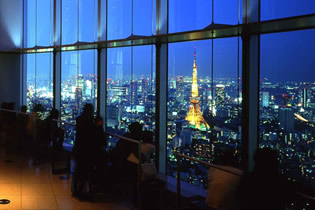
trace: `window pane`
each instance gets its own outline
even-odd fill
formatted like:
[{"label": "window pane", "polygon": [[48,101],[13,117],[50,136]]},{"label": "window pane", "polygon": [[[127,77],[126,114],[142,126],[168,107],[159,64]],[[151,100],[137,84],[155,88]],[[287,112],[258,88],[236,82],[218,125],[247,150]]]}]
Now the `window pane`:
[{"label": "window pane", "polygon": [[[176,177],[176,159],[174,155],[177,151],[189,156],[197,157],[201,159],[208,160],[212,155],[213,150],[209,141],[211,132],[210,130],[211,114],[210,114],[211,98],[211,40],[192,42],[169,44],[169,62],[168,67],[169,71],[168,88],[168,135],[167,144],[168,164],[167,173],[172,176]],[[183,172],[181,178],[187,182],[202,187],[206,187],[207,168],[199,164],[186,160],[182,162]],[[196,47],[196,55],[195,59],[196,63],[194,63],[194,51]],[[193,77],[194,72],[196,77]]]},{"label": "window pane", "polygon": [[79,41],[84,42],[91,42],[96,41],[97,25],[96,20],[97,14],[97,1],[95,0],[79,0]]},{"label": "window pane", "polygon": [[128,38],[131,34],[131,20],[132,22],[131,15],[131,0],[108,0],[108,29],[107,27],[108,39],[110,40]]},{"label": "window pane", "polygon": [[211,24],[212,18],[212,5],[211,1],[207,0],[200,0],[196,1],[186,0],[169,0],[169,33],[173,33],[178,32],[202,29]]},{"label": "window pane", "polygon": [[132,121],[138,121],[142,124],[144,129],[154,130],[155,124],[155,63],[153,55],[153,52],[155,52],[155,46],[140,46],[138,47],[133,47],[133,67],[132,72],[131,95],[131,101]]},{"label": "window pane", "polygon": [[240,17],[240,22],[241,24],[242,16],[239,16],[239,12],[241,7],[242,9],[241,4],[242,0],[214,0],[214,23],[223,24],[227,24],[236,25],[238,22],[238,17]]},{"label": "window pane", "polygon": [[[108,132],[123,134],[128,131],[128,125],[132,122],[138,121],[142,124],[144,129],[153,130],[155,126],[155,53],[154,55],[155,47],[150,45],[151,46],[145,46],[108,49],[108,62],[107,66],[108,70],[107,75],[107,92],[106,115],[106,128]],[[111,139],[109,142],[109,148],[111,149],[115,146],[117,139]]]},{"label": "window pane", "polygon": [[[95,58],[96,56],[96,50],[83,50],[85,51],[80,51],[62,52],[62,60],[61,97],[61,119],[71,123],[75,123],[76,117],[78,117],[82,111],[84,104],[88,103],[92,103],[96,109],[97,88],[96,83],[97,85],[96,77],[97,79],[96,67],[97,63]],[[74,127],[70,126],[66,129],[66,134],[65,141],[72,144],[74,139]]]},{"label": "window pane", "polygon": [[38,53],[40,54],[36,54],[36,103],[38,103],[42,105],[44,110],[43,109],[43,113],[42,117],[44,118],[47,117],[50,110],[52,109],[53,105],[53,70],[52,53]]},{"label": "window pane", "polygon": [[77,42],[78,40],[78,0],[62,0],[62,43],[63,45],[67,44],[71,44]]},{"label": "window pane", "polygon": [[133,34],[136,35],[145,35],[149,36],[155,33],[155,18],[156,20],[155,13],[156,1],[154,0],[133,0]]},{"label": "window pane", "polygon": [[107,8],[106,7],[107,3],[106,1],[108,0],[101,0],[101,14],[98,14],[99,17],[100,15],[100,30],[98,32],[98,36],[99,40],[104,40],[102,41],[106,40],[106,29],[107,25],[106,27]]},{"label": "window pane", "polygon": [[260,88],[260,147],[270,147],[279,150],[281,172],[288,176],[290,180],[301,181],[309,186],[315,187],[315,173],[313,160],[314,154],[315,132],[314,133],[315,111],[315,85],[314,56],[315,44],[313,40],[315,34],[315,30],[300,31],[263,35],[261,37],[261,50],[260,75],[261,79]]},{"label": "window pane", "polygon": [[[213,76],[212,73],[212,40],[169,44],[169,62],[168,67],[169,71],[168,86],[168,135],[167,144],[168,164],[167,173],[172,176],[176,176],[176,157],[173,155],[177,152],[206,161],[222,164],[222,151],[231,150],[235,152],[235,163],[239,162],[238,155],[240,148],[240,128],[241,124],[240,115],[241,110],[240,99],[240,90],[238,78],[238,67],[240,58],[238,54],[238,38],[229,38],[225,39],[218,39],[213,41],[214,52],[213,63]],[[182,165],[183,168],[181,177],[187,182],[202,187],[207,187],[208,168],[205,166],[192,161],[183,160]]]},{"label": "window pane", "polygon": [[28,111],[32,111],[35,104],[40,104],[44,107],[42,113],[40,113],[42,118],[46,117],[49,111],[53,106],[53,83],[52,60],[52,53],[39,53],[37,54],[25,54],[26,60],[26,65],[27,85],[27,89],[26,93],[27,97],[27,103]]},{"label": "window pane", "polygon": [[259,2],[261,2],[261,20],[267,20],[280,18],[284,18],[294,16],[310,14],[315,13],[315,1],[311,0],[276,0],[278,1],[270,0],[264,0]]},{"label": "window pane", "polygon": [[36,18],[36,10],[35,12],[36,6],[36,0],[28,0],[26,1],[25,2],[25,7],[24,12],[25,10],[24,19],[25,35],[24,40],[25,38],[25,47],[30,48],[34,47],[36,44],[36,39],[35,41],[36,33],[36,22],[35,24]]},{"label": "window pane", "polygon": [[37,45],[40,46],[48,46],[52,45],[53,35],[53,1],[49,0],[37,0]]},{"label": "window pane", "polygon": [[33,110],[36,99],[36,94],[35,96],[36,90],[36,85],[35,74],[36,76],[35,69],[35,54],[27,54],[23,56],[25,56],[26,66],[26,71],[25,69],[27,79],[26,83],[27,81],[26,89],[27,87],[26,94],[27,100],[26,100],[28,111],[30,112]]},{"label": "window pane", "polygon": [[[108,49],[107,68],[107,91],[106,114],[106,128],[108,132],[117,132],[117,130],[121,130],[120,134],[127,132],[128,125],[131,121],[131,113],[130,109],[131,103],[131,89],[130,85],[131,81],[131,47],[126,47],[124,48],[112,48]],[[114,146],[112,142],[109,142],[109,146],[110,148]]]},{"label": "window pane", "polygon": [[213,85],[214,111],[213,124],[216,128],[215,134],[217,142],[212,145],[217,148],[223,148],[226,144],[232,149],[239,153],[241,149],[241,89],[240,85],[241,59],[241,39],[236,37],[237,38],[214,39],[214,64],[213,79],[214,83]]}]

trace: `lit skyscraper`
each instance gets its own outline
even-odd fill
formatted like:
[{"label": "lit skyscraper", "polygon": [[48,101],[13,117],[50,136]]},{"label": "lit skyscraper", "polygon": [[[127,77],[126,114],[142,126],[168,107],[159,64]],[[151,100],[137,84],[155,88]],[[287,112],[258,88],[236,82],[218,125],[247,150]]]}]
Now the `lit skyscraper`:
[{"label": "lit skyscraper", "polygon": [[305,87],[303,90],[303,107],[306,108],[308,107],[308,91]]},{"label": "lit skyscraper", "polygon": [[218,108],[218,106],[222,106],[224,105],[225,97],[225,86],[221,84],[217,84],[219,85],[216,85],[215,90],[215,103]]},{"label": "lit skyscraper", "polygon": [[265,107],[269,107],[269,92],[262,92],[262,98],[263,102],[262,100],[262,106]]},{"label": "lit skyscraper", "polygon": [[294,129],[294,113],[292,109],[293,108],[285,107],[281,107],[279,110],[279,116],[280,128],[285,130],[286,131],[293,131]]}]

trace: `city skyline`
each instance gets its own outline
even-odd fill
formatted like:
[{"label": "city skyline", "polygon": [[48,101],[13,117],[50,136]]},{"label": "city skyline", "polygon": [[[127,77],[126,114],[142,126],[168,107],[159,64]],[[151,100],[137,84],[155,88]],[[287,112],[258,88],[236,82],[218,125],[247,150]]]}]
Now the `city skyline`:
[{"label": "city skyline", "polygon": [[[166,171],[167,175],[175,177],[177,172],[176,153],[180,153],[217,164],[222,164],[222,151],[232,148],[239,164],[243,153],[242,103],[243,97],[243,79],[247,75],[242,75],[243,63],[243,44],[241,36],[224,38],[167,43],[166,53],[162,55],[166,65],[158,70],[168,72],[165,84],[167,89],[166,102],[166,129],[157,131],[166,134],[166,143]],[[44,90],[52,90],[53,85],[61,84],[61,94],[56,96],[60,103],[61,119],[73,122],[80,113],[84,103],[93,103],[104,115],[106,131],[121,135],[127,132],[129,123],[139,121],[145,129],[155,131],[156,125],[157,103],[164,103],[157,96],[156,72],[156,50],[154,45],[107,48],[100,61],[105,61],[100,71],[103,76],[99,84],[97,80],[97,50],[61,51],[60,65],[61,79],[53,84],[52,69],[52,53],[26,54],[30,57],[26,61],[27,88],[33,85],[33,89],[26,89],[28,107],[37,102],[44,103],[49,109],[53,104],[52,94],[47,95]],[[268,147],[278,150],[281,171],[289,180],[315,187],[315,171],[314,167],[315,149],[315,68],[315,41],[315,29],[276,33],[260,34],[257,52],[245,56],[256,56],[259,67],[257,99],[258,121],[258,147]],[[106,36],[108,40],[125,39],[133,35],[151,36],[155,34],[155,1],[132,1],[108,0],[106,11],[103,6],[100,10],[108,12],[108,25],[97,23],[97,7],[84,1],[63,0],[64,12],[68,15],[60,17],[63,24],[62,32],[57,37],[62,43],[71,45],[78,42],[93,42],[97,40],[105,41]],[[207,0],[194,1],[188,0],[169,0],[168,33],[173,33],[206,29],[213,21],[218,24],[238,25],[242,23],[241,1],[227,0],[223,1],[214,1],[214,14],[212,14],[212,2]],[[260,1],[260,17],[262,21],[310,14],[315,11],[315,2],[290,0]],[[203,188],[207,188],[208,168],[188,160],[182,160],[181,177],[184,181]],[[190,106],[197,110],[199,119],[209,125],[209,129],[199,129],[191,125],[188,118]],[[73,144],[75,134],[74,128],[66,127],[66,142]],[[26,37],[27,47],[34,47],[36,43],[51,44],[39,36],[39,41],[33,42]],[[111,137],[108,141],[108,150],[114,148],[118,140]],[[98,96],[97,88],[107,89],[106,95]],[[99,20],[104,24],[105,16],[102,12]],[[47,19],[39,20],[37,24],[47,23]],[[104,107],[98,107],[99,98]],[[99,32],[96,24],[100,24]],[[105,87],[97,86],[102,83]],[[29,25],[32,31],[34,26]]]}]

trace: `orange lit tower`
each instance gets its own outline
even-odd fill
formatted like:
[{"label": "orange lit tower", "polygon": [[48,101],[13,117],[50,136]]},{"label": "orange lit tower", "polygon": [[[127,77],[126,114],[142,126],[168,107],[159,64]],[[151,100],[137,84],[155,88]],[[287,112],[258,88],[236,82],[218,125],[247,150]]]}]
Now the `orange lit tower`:
[{"label": "orange lit tower", "polygon": [[198,84],[197,75],[196,56],[196,52],[194,52],[193,74],[192,85],[191,95],[190,100],[191,104],[189,108],[189,111],[185,119],[188,121],[191,126],[197,129],[204,130],[207,128],[211,128],[210,127],[203,117],[200,108],[199,101]]}]

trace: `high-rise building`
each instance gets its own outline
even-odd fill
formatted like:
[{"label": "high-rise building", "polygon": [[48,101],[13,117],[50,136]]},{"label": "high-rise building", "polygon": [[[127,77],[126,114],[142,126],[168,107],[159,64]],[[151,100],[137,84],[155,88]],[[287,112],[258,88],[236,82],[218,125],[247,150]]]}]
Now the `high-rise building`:
[{"label": "high-rise building", "polygon": [[265,107],[269,107],[269,92],[262,92],[262,106]]},{"label": "high-rise building", "polygon": [[82,106],[82,88],[80,87],[76,87],[75,90],[75,94],[76,108],[78,111],[81,110]]},{"label": "high-rise building", "polygon": [[189,111],[185,119],[188,121],[191,126],[197,129],[205,130],[206,129],[210,127],[203,117],[203,116],[200,109],[199,100],[198,84],[197,75],[196,55],[196,51],[194,54],[193,71],[192,87],[191,91],[191,95],[190,100],[191,104],[189,108]]},{"label": "high-rise building", "polygon": [[294,113],[292,109],[293,108],[286,107],[283,107],[279,108],[279,115],[280,129],[284,129],[286,131],[293,131],[294,129]]},{"label": "high-rise building", "polygon": [[108,106],[107,107],[107,126],[110,127],[114,127],[118,126],[121,119],[121,106],[117,105],[110,105]]},{"label": "high-rise building", "polygon": [[225,103],[225,86],[221,84],[217,84],[219,85],[216,85],[215,90],[215,104],[218,108],[218,106],[223,106]]},{"label": "high-rise building", "polygon": [[303,107],[306,108],[308,107],[308,91],[305,87],[303,90]]}]

